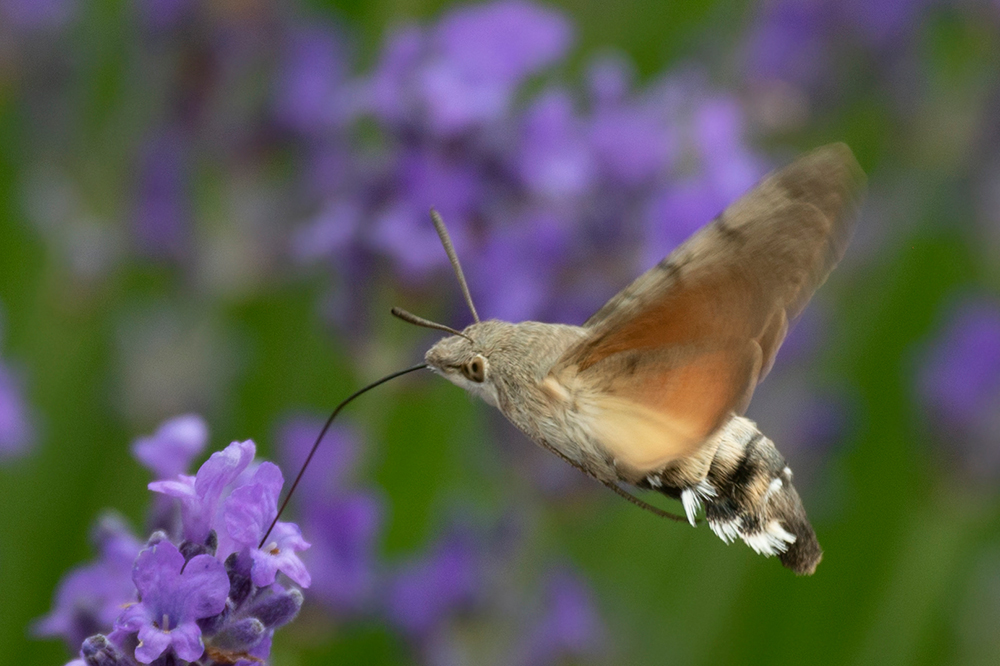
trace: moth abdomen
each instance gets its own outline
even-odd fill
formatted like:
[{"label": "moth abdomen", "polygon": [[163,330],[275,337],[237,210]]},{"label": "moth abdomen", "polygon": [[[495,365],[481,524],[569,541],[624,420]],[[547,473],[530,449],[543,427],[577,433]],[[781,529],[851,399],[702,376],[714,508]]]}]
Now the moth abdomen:
[{"label": "moth abdomen", "polygon": [[777,556],[784,566],[801,575],[812,574],[823,555],[797,492],[792,483],[792,472],[771,441],[760,433],[753,422],[742,417],[735,417],[718,433],[718,447],[704,479],[680,491],[680,497],[689,518],[693,523],[696,512],[703,504],[708,525],[727,544],[740,538],[756,552],[766,556]]}]

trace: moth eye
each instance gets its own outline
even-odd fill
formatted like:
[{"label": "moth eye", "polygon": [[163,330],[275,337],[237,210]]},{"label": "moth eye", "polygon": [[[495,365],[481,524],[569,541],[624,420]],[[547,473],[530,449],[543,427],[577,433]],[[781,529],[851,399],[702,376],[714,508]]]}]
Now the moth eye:
[{"label": "moth eye", "polygon": [[474,382],[480,383],[485,380],[486,370],[486,363],[485,358],[480,355],[476,355],[462,367],[464,376]]}]

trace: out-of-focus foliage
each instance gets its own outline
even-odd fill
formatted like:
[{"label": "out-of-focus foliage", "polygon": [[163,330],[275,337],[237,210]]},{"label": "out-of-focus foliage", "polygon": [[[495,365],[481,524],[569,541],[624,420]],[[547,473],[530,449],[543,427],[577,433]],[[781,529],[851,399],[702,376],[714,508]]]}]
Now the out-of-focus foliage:
[{"label": "out-of-focus foliage", "polygon": [[560,3],[308,2],[197,0],[0,0],[0,570],[0,663],[59,663],[72,657],[62,643],[33,637],[65,571],[106,554],[89,550],[88,537],[103,508],[116,507],[141,535],[150,479],[129,454],[130,444],[171,416],[194,411],[206,417],[212,451],[249,437],[290,475],[301,462],[326,410],[365,381],[415,361],[433,336],[388,317],[393,304],[459,327],[470,321],[426,213],[432,204],[445,215],[483,316],[577,323],[772,168],[823,142],[846,140],[869,175],[869,196],[848,255],[795,327],[749,412],[787,456],[826,555],[814,578],[801,579],[740,545],[725,546],[709,531],[665,522],[626,504],[529,444],[487,408],[431,375],[399,380],[354,403],[315,461],[292,508],[310,548],[301,555],[313,579],[301,616],[275,636],[272,663],[471,664],[639,663],[994,663],[1000,645],[1000,166],[1000,5],[982,0],[859,1],[779,0],[741,7],[709,2]]}]

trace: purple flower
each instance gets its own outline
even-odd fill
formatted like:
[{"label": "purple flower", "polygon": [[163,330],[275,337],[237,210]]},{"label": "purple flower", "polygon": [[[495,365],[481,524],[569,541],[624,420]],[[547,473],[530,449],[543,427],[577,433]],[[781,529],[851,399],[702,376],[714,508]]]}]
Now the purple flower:
[{"label": "purple flower", "polygon": [[[293,619],[302,607],[303,595],[297,588],[287,589],[275,580],[279,570],[301,585],[309,585],[309,574],[295,553],[308,546],[294,523],[278,523],[264,552],[255,547],[275,515],[282,479],[280,469],[268,462],[252,468],[253,442],[235,443],[210,457],[195,476],[150,484],[151,489],[179,499],[183,527],[175,519],[163,522],[194,536],[193,540],[161,530],[153,533],[144,549],[117,523],[105,523],[101,540],[102,560],[69,575],[60,588],[55,610],[37,623],[36,632],[43,635],[62,635],[77,646],[83,641],[80,655],[88,666],[132,665],[132,653],[140,663],[198,660],[205,653],[213,663],[242,664],[260,663],[268,659],[273,631]],[[158,435],[186,422],[196,433],[205,429],[198,416],[170,420]],[[162,440],[136,449],[151,452],[158,466]],[[181,456],[191,454],[181,445]]]},{"label": "purple flower", "polygon": [[[331,496],[345,484],[355,469],[360,451],[359,435],[349,425],[334,423],[328,431],[310,463],[309,471],[300,481],[298,497],[304,500]],[[286,420],[278,430],[277,439],[279,443],[282,462],[286,469],[299,469],[306,459],[323,425],[323,420],[306,417],[293,417]]]},{"label": "purple flower", "polygon": [[454,530],[437,543],[429,554],[405,565],[393,578],[387,593],[387,610],[390,621],[410,637],[417,639],[428,637],[449,614],[475,603],[481,590],[483,572],[480,552],[471,534]]},{"label": "purple flower", "polygon": [[311,538],[312,547],[307,554],[306,561],[312,574],[310,593],[337,613],[361,611],[371,600],[376,587],[377,541],[382,528],[384,510],[383,503],[370,494],[354,493],[335,498],[311,498],[305,505],[301,522]]},{"label": "purple flower", "polygon": [[1000,304],[986,299],[968,299],[952,309],[944,328],[932,343],[919,374],[918,383],[922,400],[938,417],[946,420],[950,425],[964,429],[972,427],[985,408],[994,405],[1000,391]]},{"label": "purple flower", "polygon": [[590,139],[596,161],[608,177],[626,185],[641,185],[662,174],[665,167],[671,161],[675,141],[666,123],[651,109],[640,105],[627,106],[623,105],[605,109],[599,109],[591,122]]},{"label": "purple flower", "polygon": [[156,257],[181,258],[188,250],[191,218],[190,203],[187,190],[188,148],[186,136],[181,129],[168,129],[148,141],[139,159],[134,220],[134,232],[137,246],[142,252]]},{"label": "purple flower", "polygon": [[367,93],[369,110],[381,121],[391,124],[401,124],[409,119],[411,107],[415,102],[412,91],[409,87],[419,63],[425,42],[425,36],[417,26],[408,26],[390,34],[383,48],[380,60],[367,83]]},{"label": "purple flower", "polygon": [[563,55],[571,39],[571,29],[561,14],[526,2],[503,0],[459,9],[447,14],[428,36],[413,27],[392,35],[384,50],[385,55],[368,83],[371,107],[384,121],[405,122],[424,114],[429,127],[437,134],[451,136],[501,120],[507,112],[517,86],[528,76],[537,72]]},{"label": "purple flower", "polygon": [[750,37],[745,61],[749,78],[758,80],[779,79],[801,85],[812,83],[828,66],[830,46],[825,38],[830,30],[834,18],[824,0],[776,0],[766,5]]},{"label": "purple flower", "polygon": [[[308,587],[312,579],[296,552],[304,550],[310,546],[302,539],[300,529],[292,523],[277,522],[262,549],[257,546],[277,514],[277,503],[283,483],[283,478],[279,468],[272,463],[264,462],[257,469],[250,482],[235,489],[224,502],[223,514],[227,533],[237,548],[249,552],[252,560],[251,578],[254,584],[262,587],[272,584],[279,570],[302,587]],[[220,552],[225,555],[229,549],[220,546]]]},{"label": "purple flower", "polygon": [[247,467],[255,456],[255,444],[248,440],[244,442],[233,442],[224,450],[213,454],[199,469],[196,476],[179,475],[176,480],[149,483],[149,489],[176,498],[180,500],[185,539],[198,543],[204,543],[209,534],[213,522],[225,487],[234,481]]},{"label": "purple flower", "polygon": [[468,244],[465,229],[472,211],[480,196],[480,184],[474,169],[471,165],[452,162],[439,155],[426,151],[411,151],[403,154],[398,161],[394,175],[396,194],[375,216],[374,226],[369,241],[372,247],[393,258],[403,276],[410,279],[420,279],[431,269],[447,265],[447,259],[434,228],[429,221],[429,211],[433,206],[442,214],[447,222],[457,252],[461,253]]},{"label": "purple flower", "polygon": [[171,418],[160,425],[155,434],[137,439],[132,446],[132,454],[138,460],[159,479],[169,479],[183,473],[188,469],[193,458],[203,450],[208,438],[207,424],[200,416],[191,414]]},{"label": "purple flower", "polygon": [[[303,528],[310,536],[311,548],[302,556],[312,575],[310,596],[318,599],[337,614],[360,612],[367,607],[375,590],[377,557],[377,542],[382,526],[384,509],[382,501],[370,493],[347,490],[360,451],[358,436],[349,426],[337,424],[328,431],[297,491],[296,503]],[[293,469],[301,467],[324,423],[320,419],[293,418],[281,427],[278,438],[287,467]]]},{"label": "purple flower", "polygon": [[201,657],[204,649],[197,620],[221,613],[225,606],[230,584],[224,565],[209,554],[197,555],[186,562],[180,551],[170,541],[161,541],[142,551],[135,562],[132,577],[141,598],[140,602],[129,607],[116,622],[116,630],[128,632],[138,632],[139,644],[135,651],[136,660],[149,664],[171,646],[180,658],[192,661]]},{"label": "purple flower", "polygon": [[0,21],[24,30],[38,30],[60,28],[69,23],[78,10],[78,0],[0,0]]},{"label": "purple flower", "polygon": [[470,267],[474,285],[473,290],[479,309],[489,317],[515,322],[544,317],[557,275],[561,258],[567,257],[572,247],[574,230],[569,223],[555,215],[540,212],[491,230],[479,259]]},{"label": "purple flower", "polygon": [[70,647],[77,648],[87,636],[110,630],[123,606],[135,600],[135,588],[130,577],[134,562],[143,545],[118,518],[109,515],[102,518],[94,532],[93,539],[99,551],[99,558],[92,563],[76,568],[64,577],[57,590],[54,608],[50,613],[37,621],[32,632],[39,636],[62,636]]},{"label": "purple flower", "polygon": [[439,24],[434,35],[435,47],[442,56],[458,63],[464,72],[476,78],[490,78],[513,84],[519,83],[522,79],[561,58],[569,47],[572,37],[572,30],[565,18],[559,13],[536,4],[517,0],[500,0],[492,3],[462,7],[445,16]]},{"label": "purple flower", "polygon": [[517,156],[517,169],[526,187],[532,192],[543,198],[557,201],[581,195],[592,183],[596,175],[596,165],[586,138],[583,125],[575,114],[571,97],[565,90],[550,90],[541,95],[526,112],[523,124],[520,150]]},{"label": "purple flower", "polygon": [[934,426],[939,430],[970,473],[976,476],[989,476],[1000,468],[1000,450],[996,445],[1000,432],[1000,319],[1000,303],[984,297],[968,297],[951,309],[943,329],[929,345],[917,376],[918,397],[927,410]]},{"label": "purple flower", "polygon": [[497,2],[460,8],[444,17],[431,37],[432,55],[421,75],[420,82],[432,126],[446,135],[501,118],[508,108],[514,91],[524,78],[560,58],[568,47],[572,36],[570,27],[560,14],[533,4],[516,0],[502,0]]},{"label": "purple flower", "polygon": [[292,30],[285,41],[283,59],[277,78],[277,89],[275,95],[275,114],[282,125],[308,136],[326,131],[341,120],[345,83],[345,60],[340,41],[332,30],[321,24],[315,23]]},{"label": "purple flower", "polygon": [[34,438],[34,430],[28,408],[24,401],[19,383],[13,372],[0,361],[0,459],[21,454],[28,448]]},{"label": "purple flower", "polygon": [[525,646],[525,656],[514,661],[525,666],[544,666],[564,663],[568,660],[574,661],[596,655],[602,650],[606,632],[585,582],[577,576],[567,570],[557,570],[550,574],[546,590],[546,596],[542,616],[533,622]]}]

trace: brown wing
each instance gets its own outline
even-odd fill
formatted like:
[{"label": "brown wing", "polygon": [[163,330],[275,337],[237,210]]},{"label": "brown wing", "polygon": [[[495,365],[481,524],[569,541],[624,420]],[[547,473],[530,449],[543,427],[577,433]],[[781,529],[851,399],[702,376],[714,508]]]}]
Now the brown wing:
[{"label": "brown wing", "polygon": [[[644,460],[685,456],[734,413],[743,413],[758,382],[768,373],[788,327],[842,256],[848,243],[865,178],[847,145],[833,144],[813,151],[766,178],[658,264],[609,301],[585,325],[593,333],[572,348],[554,365],[551,377],[569,386],[584,390],[618,422],[622,422],[621,404],[634,405],[670,425],[659,441],[610,443],[615,451],[641,445]],[[654,436],[655,429],[644,428],[642,433],[620,433],[613,438]]]}]

